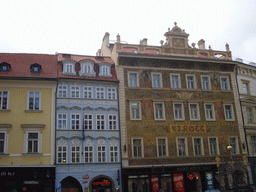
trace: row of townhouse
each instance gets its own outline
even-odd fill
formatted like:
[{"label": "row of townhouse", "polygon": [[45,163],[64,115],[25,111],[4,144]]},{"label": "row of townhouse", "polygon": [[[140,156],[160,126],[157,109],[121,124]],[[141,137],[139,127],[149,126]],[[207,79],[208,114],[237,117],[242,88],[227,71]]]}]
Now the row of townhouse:
[{"label": "row of townhouse", "polygon": [[141,40],[139,44],[122,43],[118,34],[115,42],[110,44],[109,33],[105,34],[101,47],[96,56],[65,54],[46,55],[40,54],[0,54],[0,183],[2,191],[49,191],[108,192],[122,191],[127,192],[157,192],[161,190],[167,192],[175,191],[184,192],[234,188],[241,184],[256,183],[256,118],[255,103],[256,90],[254,85],[256,80],[256,69],[253,64],[247,65],[232,59],[228,44],[225,51],[206,49],[204,39],[198,42],[198,48],[188,44],[188,34],[176,24],[165,33],[166,41],[160,41],[161,46],[149,46],[146,39]]}]

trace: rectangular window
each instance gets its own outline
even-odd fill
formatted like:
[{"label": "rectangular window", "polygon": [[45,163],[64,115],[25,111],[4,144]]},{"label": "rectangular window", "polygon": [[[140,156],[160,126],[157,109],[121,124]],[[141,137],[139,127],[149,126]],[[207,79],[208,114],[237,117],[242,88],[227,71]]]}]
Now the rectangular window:
[{"label": "rectangular window", "polygon": [[84,151],[85,157],[85,163],[92,163],[93,161],[93,147],[91,146],[85,146],[85,153]]},{"label": "rectangular window", "polygon": [[71,86],[71,98],[79,98],[80,96],[80,87],[78,86]]},{"label": "rectangular window", "polygon": [[72,156],[72,163],[80,163],[81,154],[80,147],[81,146],[72,146],[71,149],[72,147],[72,152],[71,150]]},{"label": "rectangular window", "polygon": [[171,88],[176,89],[181,88],[180,85],[180,75],[178,74],[171,74]]},{"label": "rectangular window", "polygon": [[71,128],[72,130],[76,130],[80,129],[80,114],[71,114]]},{"label": "rectangular window", "polygon": [[137,72],[130,72],[128,73],[129,77],[129,87],[139,87],[138,74]]},{"label": "rectangular window", "polygon": [[108,76],[110,74],[109,71],[109,66],[102,66],[101,70],[102,68],[102,75]]},{"label": "rectangular window", "polygon": [[102,163],[106,161],[106,147],[104,146],[98,146],[98,162]]},{"label": "rectangular window", "polygon": [[163,157],[167,156],[167,150],[166,152],[167,148],[166,139],[164,138],[159,138],[158,140],[157,138],[158,150],[158,155],[159,157]]},{"label": "rectangular window", "polygon": [[133,139],[133,157],[135,158],[142,157],[142,140],[140,139]]},{"label": "rectangular window", "polygon": [[73,73],[73,65],[71,64],[66,64],[66,69],[67,73]]},{"label": "rectangular window", "polygon": [[189,104],[190,116],[190,120],[200,120],[199,115],[199,107],[197,103],[191,103]]},{"label": "rectangular window", "polygon": [[205,114],[206,120],[215,120],[215,114],[214,105],[212,104],[205,104]]},{"label": "rectangular window", "polygon": [[97,130],[104,130],[105,128],[105,115],[97,115]]},{"label": "rectangular window", "polygon": [[247,82],[243,82],[242,84],[243,92],[244,94],[249,95],[250,94],[249,87],[249,83]]},{"label": "rectangular window", "polygon": [[251,140],[252,152],[253,155],[256,155],[256,136],[251,136]]},{"label": "rectangular window", "polygon": [[230,139],[229,137],[230,146],[232,146],[231,154],[233,155],[238,154],[237,141],[236,137],[231,137]]},{"label": "rectangular window", "polygon": [[96,90],[96,98],[99,99],[104,99],[104,87],[97,87]]},{"label": "rectangular window", "polygon": [[251,107],[247,107],[247,122],[249,123],[253,123],[253,111]]},{"label": "rectangular window", "polygon": [[117,115],[109,115],[108,118],[108,126],[109,130],[117,130]]},{"label": "rectangular window", "polygon": [[156,102],[158,103],[154,103],[155,113],[155,120],[164,120],[165,118],[165,116],[164,103],[160,103]]},{"label": "rectangular window", "polygon": [[159,73],[152,73],[152,87],[155,88],[162,88],[162,81],[161,74]]},{"label": "rectangular window", "polygon": [[87,130],[92,130],[93,128],[93,115],[91,114],[85,114],[84,117],[84,129]]},{"label": "rectangular window", "polygon": [[35,132],[28,132],[27,138],[28,136],[27,145],[27,152],[30,153],[38,153],[39,151],[39,134]]},{"label": "rectangular window", "polygon": [[41,96],[40,92],[36,91],[32,91],[28,92],[28,101],[29,99],[28,104],[28,109],[31,110],[40,110],[40,96]]},{"label": "rectangular window", "polygon": [[131,120],[141,120],[141,113],[140,102],[133,101],[131,102],[130,103],[130,116]]},{"label": "rectangular window", "polygon": [[57,150],[58,156],[58,163],[67,163],[67,147],[65,146],[58,146],[58,152]]},{"label": "rectangular window", "polygon": [[187,152],[186,151],[186,139],[184,138],[178,138],[177,141],[178,152],[178,156],[186,156]]},{"label": "rectangular window", "polygon": [[107,96],[108,94],[108,99],[111,100],[115,100],[116,98],[116,88],[108,88],[107,91],[108,89]]},{"label": "rectangular window", "polygon": [[57,125],[58,129],[66,129],[67,127],[67,114],[63,113],[58,113],[57,116]]},{"label": "rectangular window", "polygon": [[58,88],[58,97],[67,97],[67,86],[65,85],[59,85]]},{"label": "rectangular window", "polygon": [[218,155],[218,143],[217,138],[209,138],[209,143],[210,155]]},{"label": "rectangular window", "polygon": [[205,90],[210,90],[211,88],[210,81],[210,77],[208,76],[202,76],[202,89]]},{"label": "rectangular window", "polygon": [[228,77],[221,77],[221,88],[223,91],[227,91],[230,90],[229,85]]},{"label": "rectangular window", "polygon": [[175,120],[184,120],[184,116],[183,105],[182,103],[175,103],[173,104],[174,108],[174,116]]},{"label": "rectangular window", "polygon": [[234,116],[233,107],[232,105],[224,105],[225,112],[225,116],[227,121],[234,120]]},{"label": "rectangular window", "polygon": [[0,154],[6,153],[5,149],[6,145],[6,133],[4,132],[0,132]]},{"label": "rectangular window", "polygon": [[0,110],[4,110],[8,109],[8,91],[1,91],[0,89]]},{"label": "rectangular window", "polygon": [[193,75],[186,75],[187,81],[187,89],[194,90],[192,89],[196,89],[195,84],[195,76]]},{"label": "rectangular window", "polygon": [[83,89],[84,98],[87,99],[92,99],[93,97],[93,91],[91,86],[84,86]]},{"label": "rectangular window", "polygon": [[116,146],[110,146],[110,162],[118,162],[118,147]]},{"label": "rectangular window", "polygon": [[195,138],[193,139],[194,145],[194,152],[195,156],[199,156],[203,155],[202,146],[202,139],[200,138]]}]

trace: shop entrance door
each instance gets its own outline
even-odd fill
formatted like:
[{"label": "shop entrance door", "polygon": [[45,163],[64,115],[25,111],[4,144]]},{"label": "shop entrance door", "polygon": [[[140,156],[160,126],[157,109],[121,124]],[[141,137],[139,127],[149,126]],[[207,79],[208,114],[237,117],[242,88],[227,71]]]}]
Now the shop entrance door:
[{"label": "shop entrance door", "polygon": [[196,175],[193,173],[188,173],[186,178],[185,183],[186,192],[197,192],[197,182]]}]

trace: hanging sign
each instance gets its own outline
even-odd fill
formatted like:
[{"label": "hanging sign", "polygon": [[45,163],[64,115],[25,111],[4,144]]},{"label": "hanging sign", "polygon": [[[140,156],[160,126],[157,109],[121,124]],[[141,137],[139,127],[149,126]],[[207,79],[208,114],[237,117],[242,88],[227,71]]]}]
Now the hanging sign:
[{"label": "hanging sign", "polygon": [[186,176],[191,180],[193,180],[196,176],[194,174],[190,173]]},{"label": "hanging sign", "polygon": [[177,192],[185,192],[184,186],[184,182],[183,175],[182,173],[175,173],[173,174],[174,186],[174,190]]},{"label": "hanging sign", "polygon": [[157,177],[153,175],[152,174],[151,178],[152,192],[159,192],[159,181],[158,177]]}]

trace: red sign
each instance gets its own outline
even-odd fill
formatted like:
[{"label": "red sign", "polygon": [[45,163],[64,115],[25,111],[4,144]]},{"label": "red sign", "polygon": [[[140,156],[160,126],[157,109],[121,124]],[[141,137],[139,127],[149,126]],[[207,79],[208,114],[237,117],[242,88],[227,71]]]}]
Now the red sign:
[{"label": "red sign", "polygon": [[173,173],[174,186],[174,190],[177,192],[185,192],[184,188],[184,184],[183,175],[182,173],[175,173],[174,175]]},{"label": "red sign", "polygon": [[92,183],[94,186],[107,186],[111,184],[109,180],[105,180],[105,179],[101,181],[96,181]]},{"label": "red sign", "polygon": [[191,173],[186,176],[191,180],[193,180],[196,176],[193,174]]},{"label": "red sign", "polygon": [[157,177],[153,175],[152,174],[151,178],[152,192],[159,192],[159,182],[158,177]]},{"label": "red sign", "polygon": [[87,175],[81,177],[84,179],[89,179],[89,176]]}]

